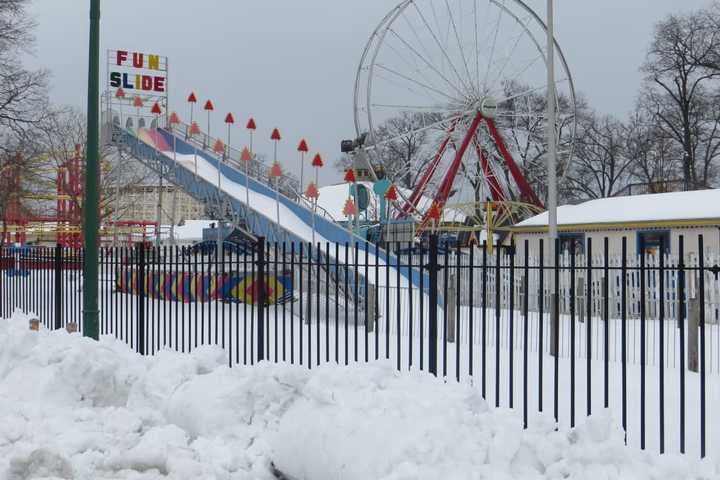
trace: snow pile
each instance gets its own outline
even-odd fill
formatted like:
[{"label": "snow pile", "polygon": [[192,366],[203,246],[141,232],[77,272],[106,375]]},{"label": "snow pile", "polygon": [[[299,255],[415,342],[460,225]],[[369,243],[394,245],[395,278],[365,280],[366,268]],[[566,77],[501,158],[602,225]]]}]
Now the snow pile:
[{"label": "snow pile", "polygon": [[86,479],[215,479],[270,479],[269,444],[263,439],[282,414],[276,410],[293,399],[304,378],[300,372],[265,365],[254,369],[227,369],[224,351],[207,346],[185,355],[167,351],[151,359],[138,356],[123,344],[111,338],[104,338],[98,343],[61,331],[29,332],[27,318],[17,315],[13,321],[0,321],[0,478],[11,480],[43,478]]},{"label": "snow pile", "polygon": [[552,418],[532,418],[532,428],[524,431],[517,412],[489,408],[473,386],[444,382],[422,374],[395,374],[391,365],[353,367],[349,370],[327,369],[316,372],[306,385],[302,398],[296,401],[281,420],[274,453],[276,465],[296,478],[319,480],[341,479],[345,480],[366,479],[398,480],[405,479],[581,479],[585,480],[636,479],[720,479],[720,468],[709,461],[698,462],[688,457],[671,456],[661,457],[632,450],[624,446],[623,434],[616,420],[604,414],[594,417],[570,433],[556,432]]},{"label": "snow pile", "polygon": [[273,479],[271,461],[291,478],[313,480],[338,479],[562,479],[708,479],[720,477],[718,464],[679,457],[659,457],[626,449],[613,420],[600,416],[569,434],[555,432],[549,419],[533,419],[533,429],[523,432],[516,412],[489,409],[474,387],[444,382],[418,373],[398,374],[388,362],[352,367],[323,367],[312,371],[299,367],[265,364],[250,368],[227,368],[222,350],[207,346],[187,355],[166,351],[151,359],[137,356],[123,344],[108,337],[97,343],[63,332],[29,332],[27,318],[17,314],[13,320],[0,320],[0,478],[11,480],[43,478],[64,479]]}]

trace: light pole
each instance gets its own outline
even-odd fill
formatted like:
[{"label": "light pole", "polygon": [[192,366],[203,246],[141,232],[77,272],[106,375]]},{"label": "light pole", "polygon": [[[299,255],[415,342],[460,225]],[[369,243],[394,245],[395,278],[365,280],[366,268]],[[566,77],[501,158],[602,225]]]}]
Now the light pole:
[{"label": "light pole", "polygon": [[305,188],[304,181],[304,170],[305,156],[309,151],[309,147],[305,139],[301,139],[297,149],[300,154],[300,183],[298,191],[300,197],[302,197]]},{"label": "light pole", "polygon": [[[155,241],[156,248],[160,249],[161,237],[161,226],[162,220],[163,200],[164,178],[161,167],[159,177],[159,188],[158,199],[156,209]],[[162,111],[158,103],[156,101],[152,108],[151,112],[154,116],[155,122],[155,135],[158,136],[159,118],[162,113]],[[158,155],[157,148],[155,154]]]},{"label": "light pole", "polygon": [[282,176],[282,169],[277,159],[277,150],[278,144],[281,139],[281,135],[278,128],[276,128],[272,131],[271,138],[274,144],[274,160],[270,172],[270,177],[275,179],[276,185],[276,194],[277,226],[279,232],[281,223],[280,214],[279,187],[279,182]]},{"label": "light pole", "polygon": [[556,134],[556,105],[555,74],[554,59],[555,55],[554,34],[554,13],[553,0],[547,0],[547,13],[548,17],[547,22],[547,75],[548,79],[547,106],[548,111],[547,114],[548,119],[547,132],[548,140],[548,202],[549,222],[549,238],[551,250],[553,249],[555,241],[558,237],[557,214],[557,178],[556,159],[557,155]]},{"label": "light pole", "polygon": [[88,337],[99,340],[98,280],[98,268],[99,212],[99,197],[98,186],[99,162],[99,89],[100,49],[99,45],[100,23],[100,0],[90,0],[89,66],[88,73],[87,138],[86,159],[86,172],[83,207],[84,220],[83,225],[83,232],[85,251],[85,256],[83,264],[83,334]]},{"label": "light pole", "polygon": [[221,168],[224,161],[226,148],[224,143],[218,137],[213,147],[213,151],[218,156],[217,165],[217,187],[218,209],[218,227],[217,231],[218,235],[216,241],[217,255],[220,255],[224,239],[221,229],[225,226],[221,223],[225,213],[224,208],[221,178]]},{"label": "light pole", "polygon": [[[174,130],[181,123],[178,115],[174,112],[172,112],[169,118],[169,125],[170,129],[173,134],[173,167],[175,174],[176,179],[177,177],[177,136]],[[171,216],[170,239],[173,246],[176,246],[175,231],[176,215],[177,211],[178,189],[176,185],[173,189],[173,193],[171,211]]]}]

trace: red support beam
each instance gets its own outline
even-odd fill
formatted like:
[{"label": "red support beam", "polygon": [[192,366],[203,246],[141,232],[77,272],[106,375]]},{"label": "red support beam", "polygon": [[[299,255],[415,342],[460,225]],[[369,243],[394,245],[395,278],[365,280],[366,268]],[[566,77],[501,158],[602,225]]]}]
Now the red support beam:
[{"label": "red support beam", "polygon": [[[460,148],[456,153],[455,157],[448,170],[439,188],[433,201],[433,206],[437,207],[442,212],[446,202],[449,197],[451,190],[461,166],[462,160],[483,119],[482,113],[478,112],[474,118],[466,133]],[[427,212],[424,216],[419,230],[424,229],[432,221]]]},{"label": "red support beam", "polygon": [[410,197],[401,209],[398,218],[404,218],[417,208],[419,201],[422,197],[429,183],[446,151],[450,141],[460,119],[460,118],[454,120],[447,132],[446,136],[433,160],[424,173],[422,178],[415,187]]},{"label": "red support beam", "polygon": [[507,148],[501,135],[492,119],[487,119],[486,122],[490,133],[508,168],[520,191],[521,199],[538,207],[544,208],[543,204],[537,196],[532,188],[529,184]]},{"label": "red support beam", "polygon": [[493,201],[497,202],[506,201],[505,194],[501,187],[495,174],[490,168],[489,161],[485,152],[480,146],[477,141],[474,141],[476,152],[481,163],[481,167],[492,197]]}]

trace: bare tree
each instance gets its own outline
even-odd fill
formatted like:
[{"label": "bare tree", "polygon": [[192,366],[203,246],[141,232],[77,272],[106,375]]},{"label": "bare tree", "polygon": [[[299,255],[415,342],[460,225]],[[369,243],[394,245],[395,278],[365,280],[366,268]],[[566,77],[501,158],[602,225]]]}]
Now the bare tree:
[{"label": "bare tree", "polygon": [[641,103],[650,119],[662,130],[663,137],[671,138],[682,147],[682,174],[686,189],[704,188],[710,185],[713,179],[720,141],[720,112],[716,105],[720,71],[717,67],[719,39],[711,23],[710,10],[701,10],[690,14],[670,16],[657,25],[652,43],[642,70],[646,75],[646,85],[641,97]]},{"label": "bare tree", "polygon": [[7,137],[3,143],[3,147],[0,151],[0,219],[2,223],[2,237],[0,237],[0,244],[4,241],[7,235],[9,221],[24,221],[34,217],[34,207],[40,202],[44,201],[44,191],[46,184],[45,168],[46,158],[38,148],[36,143],[28,141],[26,137]]},{"label": "bare tree", "polygon": [[639,186],[642,193],[661,193],[682,188],[683,183],[682,176],[682,147],[650,118],[639,108],[633,113],[626,126],[626,135],[627,155],[633,160],[632,171],[632,184],[628,186],[628,195],[633,193],[633,186]]},{"label": "bare tree", "polygon": [[634,158],[629,154],[627,146],[627,128],[617,119],[607,116],[602,117],[593,112],[585,112],[578,122],[578,133],[576,143],[575,155],[570,174],[566,176],[566,183],[565,188],[570,198],[575,201],[588,199],[610,197],[618,194],[631,180]]},{"label": "bare tree", "polygon": [[[58,169],[67,167],[72,164],[75,157],[85,159],[86,137],[86,119],[83,113],[73,108],[62,108],[52,111],[38,127],[36,138],[46,155],[50,171],[55,175]],[[100,212],[102,218],[114,217],[130,207],[127,203],[118,201],[126,187],[138,184],[149,177],[154,177],[148,170],[140,166],[137,162],[126,157],[120,157],[120,152],[106,144],[100,151],[101,169],[99,183],[101,198]],[[69,199],[78,209],[82,209],[82,196],[80,192],[74,193],[66,185],[64,189],[69,195]],[[81,181],[84,186],[84,168],[81,173]],[[51,211],[55,206],[47,205]]]},{"label": "bare tree", "polygon": [[33,43],[32,30],[36,24],[27,16],[26,8],[29,0],[1,0],[0,5],[0,132],[19,134],[37,124],[42,120],[47,110],[47,72],[43,70],[33,71],[24,68],[21,61],[21,54],[31,50]]}]

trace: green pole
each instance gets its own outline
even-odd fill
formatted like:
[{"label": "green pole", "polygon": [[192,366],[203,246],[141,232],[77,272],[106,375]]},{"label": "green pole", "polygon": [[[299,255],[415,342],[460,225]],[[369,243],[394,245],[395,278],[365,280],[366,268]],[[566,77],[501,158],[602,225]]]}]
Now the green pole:
[{"label": "green pole", "polygon": [[90,0],[89,70],[88,77],[87,128],[87,138],[85,182],[83,205],[83,232],[85,251],[85,259],[83,267],[84,286],[83,291],[83,330],[84,336],[99,340],[98,276],[99,201],[98,183],[99,169],[99,94],[100,48],[99,44],[100,24],[100,0]]}]

